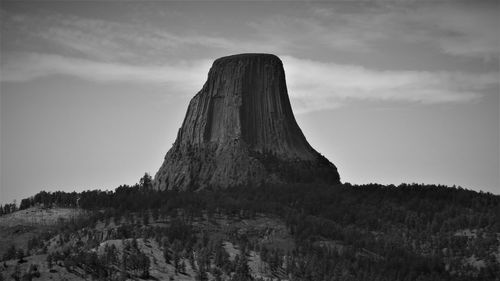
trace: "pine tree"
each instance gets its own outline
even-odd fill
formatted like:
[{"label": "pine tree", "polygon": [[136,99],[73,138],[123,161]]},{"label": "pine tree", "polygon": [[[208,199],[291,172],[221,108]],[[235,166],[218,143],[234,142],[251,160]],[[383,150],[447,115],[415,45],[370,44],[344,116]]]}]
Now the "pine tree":
[{"label": "pine tree", "polygon": [[16,254],[16,258],[20,260],[24,260],[23,259],[25,255],[24,251],[22,250],[24,249],[19,248],[21,249],[18,249]]},{"label": "pine tree", "polygon": [[197,281],[208,281],[208,276],[205,270],[203,269],[199,269],[197,273],[195,278],[196,278]]},{"label": "pine tree", "polygon": [[171,255],[169,250],[166,246],[163,251],[163,255],[166,263],[169,264],[171,263]]},{"label": "pine tree", "polygon": [[180,267],[180,259],[179,254],[178,252],[174,250],[173,259],[173,265],[175,269],[175,274],[179,274],[177,273],[181,272]]},{"label": "pine tree", "polygon": [[145,173],[143,177],[140,179],[139,183],[143,190],[146,191],[150,190],[152,187],[152,177],[147,173]]},{"label": "pine tree", "polygon": [[4,254],[3,259],[3,260],[7,260],[14,259],[16,256],[16,252],[17,254],[16,248],[14,244],[12,244],[8,249],[6,253]]},{"label": "pine tree", "polygon": [[180,273],[185,274],[186,272],[186,265],[184,260],[182,260],[180,264],[179,269]]},{"label": "pine tree", "polygon": [[52,254],[48,254],[46,258],[48,269],[49,267],[49,271],[52,267],[53,263],[53,258]]},{"label": "pine tree", "polygon": [[241,255],[237,255],[234,262],[236,267],[235,272],[235,276],[234,274],[233,280],[237,280],[242,281],[251,280],[253,279],[250,274],[250,269],[248,265],[248,260],[245,254],[243,252]]},{"label": "pine tree", "polygon": [[15,281],[19,281],[21,277],[21,272],[19,264],[16,264],[13,272],[11,276]]}]

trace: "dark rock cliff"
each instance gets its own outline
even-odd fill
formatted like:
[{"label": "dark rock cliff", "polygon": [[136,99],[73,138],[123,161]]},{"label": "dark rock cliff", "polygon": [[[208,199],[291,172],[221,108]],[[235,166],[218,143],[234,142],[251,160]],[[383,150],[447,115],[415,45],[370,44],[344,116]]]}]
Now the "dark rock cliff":
[{"label": "dark rock cliff", "polygon": [[264,183],[312,182],[317,181],[331,183],[341,182],[336,167],[310,146],[296,122],[289,101],[282,62],[278,57],[268,54],[240,54],[217,59],[211,68],[206,82],[201,90],[190,102],[184,121],[173,146],[168,152],[163,163],[154,179],[154,187],[161,189],[195,190],[202,188],[221,188],[245,185],[258,185]]}]

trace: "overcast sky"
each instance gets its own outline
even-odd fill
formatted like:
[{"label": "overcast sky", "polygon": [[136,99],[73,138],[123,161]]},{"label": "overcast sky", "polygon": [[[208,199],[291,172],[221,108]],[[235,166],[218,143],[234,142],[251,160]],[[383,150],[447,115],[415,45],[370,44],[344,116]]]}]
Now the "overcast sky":
[{"label": "overcast sky", "polygon": [[343,183],[440,183],[500,194],[499,95],[499,27],[500,9],[498,1],[437,2],[399,1],[285,2],[253,2],[69,1],[2,1],[0,9],[1,26],[0,73],[0,148],[1,157],[0,204],[30,196],[41,190],[60,190],[113,189],[122,184],[134,184],[146,172],[155,174],[172,144],[183,119],[189,100],[201,89],[213,60],[219,57],[243,52],[262,52],[277,54],[283,61],[293,109],[298,122],[311,145],[337,166]]}]

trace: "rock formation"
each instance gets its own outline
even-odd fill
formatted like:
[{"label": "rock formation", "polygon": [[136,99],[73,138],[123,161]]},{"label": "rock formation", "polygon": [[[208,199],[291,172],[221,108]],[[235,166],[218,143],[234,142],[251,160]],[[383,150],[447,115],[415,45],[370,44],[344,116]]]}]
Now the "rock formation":
[{"label": "rock formation", "polygon": [[335,166],[310,146],[296,122],[289,101],[282,62],[277,56],[268,54],[241,54],[216,59],[209,72],[208,78],[202,89],[191,100],[182,126],[179,130],[176,141],[166,155],[164,162],[154,177],[154,187],[161,189],[196,190],[204,188],[224,188],[234,186],[258,185],[268,183],[322,182],[331,183],[340,183],[339,175]]}]

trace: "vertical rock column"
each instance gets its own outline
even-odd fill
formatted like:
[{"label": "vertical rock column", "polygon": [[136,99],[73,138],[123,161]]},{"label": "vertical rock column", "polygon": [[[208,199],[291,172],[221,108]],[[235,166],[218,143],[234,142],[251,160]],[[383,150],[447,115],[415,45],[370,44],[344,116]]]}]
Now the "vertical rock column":
[{"label": "vertical rock column", "polygon": [[259,185],[265,183],[317,182],[336,183],[340,182],[336,167],[311,147],[297,124],[290,105],[282,62],[278,57],[268,54],[241,54],[217,59],[209,71],[208,78],[202,89],[191,100],[184,120],[174,144],[165,157],[164,162],[155,176],[154,187],[161,189],[195,190],[208,187],[213,188],[222,188],[245,185]]}]

